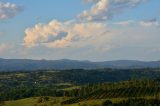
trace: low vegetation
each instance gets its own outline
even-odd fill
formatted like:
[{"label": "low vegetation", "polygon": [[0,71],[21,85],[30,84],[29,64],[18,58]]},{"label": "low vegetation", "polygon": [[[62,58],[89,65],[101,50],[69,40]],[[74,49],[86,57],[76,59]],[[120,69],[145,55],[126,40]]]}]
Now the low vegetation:
[{"label": "low vegetation", "polygon": [[61,71],[51,70],[40,71],[40,70],[29,72],[0,72],[0,106],[23,106],[39,106],[62,106],[60,105],[69,106],[159,106],[160,102],[160,80],[157,78],[160,78],[160,73],[159,69],[127,69],[123,70],[119,69],[99,69],[95,70],[65,70]]}]

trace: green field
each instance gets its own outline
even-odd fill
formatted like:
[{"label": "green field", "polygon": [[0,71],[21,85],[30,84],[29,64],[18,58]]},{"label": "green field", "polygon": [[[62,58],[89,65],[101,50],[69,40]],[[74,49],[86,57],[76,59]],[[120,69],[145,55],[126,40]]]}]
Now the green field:
[{"label": "green field", "polygon": [[[4,105],[1,106],[63,106],[61,105],[61,101],[62,102],[66,100],[70,98],[62,97],[49,97],[49,100],[45,101],[45,100],[40,103],[38,102],[40,97],[31,97],[33,98],[19,99],[21,100],[10,101],[6,101]],[[111,98],[109,99],[97,99],[82,101],[77,103],[71,104],[62,105],[64,106],[103,106],[103,103],[107,100],[113,101],[111,102],[114,103],[118,103],[124,100],[125,101],[129,98]],[[154,98],[153,97],[145,97],[146,100],[150,100]],[[156,104],[155,106],[157,106]]]},{"label": "green field", "polygon": [[[12,101],[6,101],[4,106],[61,106],[61,102],[67,99],[68,98],[61,98],[63,97],[59,98],[49,97],[51,98],[47,101],[42,102],[44,103],[38,103],[38,98],[40,97],[33,97],[31,98],[23,99]],[[65,105],[63,106],[76,106],[83,105],[81,106],[86,105],[92,105],[90,106],[96,105],[94,104],[100,105],[105,101],[103,100],[89,100],[91,101],[86,101],[78,103]]]},{"label": "green field", "polygon": [[6,101],[4,106],[61,106],[61,104],[60,103],[68,98],[62,97],[49,97],[49,99],[47,100],[42,100],[40,103],[39,98],[41,97],[31,97],[33,98],[19,99],[21,100],[10,101]]}]

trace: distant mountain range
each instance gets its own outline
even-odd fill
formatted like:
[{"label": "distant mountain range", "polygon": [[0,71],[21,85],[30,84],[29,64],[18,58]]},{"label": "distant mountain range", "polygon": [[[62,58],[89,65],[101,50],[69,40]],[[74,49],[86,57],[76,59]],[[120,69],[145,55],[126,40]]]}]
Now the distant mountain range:
[{"label": "distant mountain range", "polygon": [[12,71],[16,70],[20,71],[29,70],[35,70],[52,69],[90,69],[107,68],[123,68],[121,69],[128,68],[160,68],[160,61],[151,61],[145,62],[147,61],[128,60],[120,60],[112,61],[96,62],[86,61],[70,60],[66,59],[58,60],[39,60],[21,59],[0,59],[0,71]]}]

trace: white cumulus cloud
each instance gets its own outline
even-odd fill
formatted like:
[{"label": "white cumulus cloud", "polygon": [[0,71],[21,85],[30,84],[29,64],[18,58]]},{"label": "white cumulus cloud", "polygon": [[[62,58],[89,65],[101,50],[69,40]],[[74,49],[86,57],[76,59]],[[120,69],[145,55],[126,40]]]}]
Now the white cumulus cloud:
[{"label": "white cumulus cloud", "polygon": [[102,21],[107,20],[111,18],[115,15],[120,13],[129,8],[130,8],[134,7],[143,2],[147,0],[84,0],[87,2],[96,2],[96,4],[92,6],[90,10],[86,10],[82,12],[84,13],[82,13],[77,16],[79,20],[86,21]]},{"label": "white cumulus cloud", "polygon": [[[105,20],[106,20],[112,17],[119,12],[123,11],[127,8],[131,8],[134,7],[143,2],[147,0],[84,0],[86,3],[90,2],[97,3],[89,10],[84,11],[82,14],[78,15],[78,19],[80,19],[84,21],[80,21],[76,19],[70,21],[62,22],[61,22],[57,20],[50,21],[49,23],[45,24],[39,23],[32,27],[26,28],[25,32],[24,43],[25,46],[29,47],[44,46],[48,48],[57,48],[76,47],[74,48],[81,47],[92,46],[95,48],[101,48],[101,50],[105,51],[110,49],[115,46],[110,42],[115,39],[119,38],[118,34],[124,31],[120,30],[116,30],[107,26],[109,24],[100,21]],[[130,24],[138,25],[140,28],[140,22],[137,22],[133,20],[130,20],[126,21],[114,23],[114,25],[127,26],[132,25]]]},{"label": "white cumulus cloud", "polygon": [[8,19],[14,17],[24,9],[20,6],[16,6],[18,5],[9,2],[3,3],[5,2],[0,2],[0,20]]},{"label": "white cumulus cloud", "polygon": [[[56,20],[54,20],[46,24],[38,24],[33,27],[29,28],[28,27],[25,31],[24,45],[29,46],[27,47],[32,47],[42,45],[51,48],[62,48],[70,46],[76,46],[73,44],[77,44],[74,42],[81,42],[86,40],[91,39],[94,37],[98,37],[100,34],[105,32],[106,30],[106,25],[101,23],[82,23],[64,22],[60,22]],[[86,43],[84,42],[84,44],[88,44]],[[84,45],[82,44],[83,45],[78,45],[80,46]]]}]

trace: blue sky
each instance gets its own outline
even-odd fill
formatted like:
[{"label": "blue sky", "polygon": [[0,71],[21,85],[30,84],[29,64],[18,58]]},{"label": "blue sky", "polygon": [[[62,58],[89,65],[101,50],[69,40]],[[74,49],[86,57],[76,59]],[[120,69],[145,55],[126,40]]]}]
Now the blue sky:
[{"label": "blue sky", "polygon": [[67,0],[69,1],[60,0],[0,0],[0,58],[18,58],[41,59],[62,59],[66,58],[68,59],[97,61],[125,59],[130,60],[160,60],[160,35],[159,37],[160,29],[160,0],[92,0]]}]

